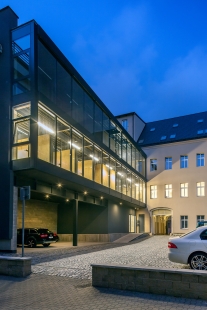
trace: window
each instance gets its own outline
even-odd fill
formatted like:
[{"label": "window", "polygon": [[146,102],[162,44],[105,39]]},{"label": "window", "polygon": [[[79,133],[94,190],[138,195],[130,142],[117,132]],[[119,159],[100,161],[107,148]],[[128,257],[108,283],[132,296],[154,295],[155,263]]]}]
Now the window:
[{"label": "window", "polygon": [[165,140],[166,138],[166,136],[162,136],[160,140]]},{"label": "window", "polygon": [[205,196],[205,182],[198,182],[197,185],[197,196],[200,197]]},{"label": "window", "polygon": [[169,138],[174,139],[176,136],[176,134],[173,134],[169,136],[171,137]]},{"label": "window", "polygon": [[157,169],[157,159],[151,159],[150,162],[150,171],[156,171]]},{"label": "window", "polygon": [[188,168],[188,156],[186,155],[182,156],[180,156],[180,168]]},{"label": "window", "polygon": [[199,130],[198,129],[197,134],[203,134],[204,132],[204,130]]},{"label": "window", "polygon": [[180,190],[181,188],[181,197],[188,197],[188,183],[181,183]]},{"label": "window", "polygon": [[197,215],[197,219],[196,224],[197,226],[197,223],[205,220],[205,216],[203,215]]},{"label": "window", "polygon": [[153,199],[157,198],[157,185],[154,185],[150,186],[150,198]]},{"label": "window", "polygon": [[165,187],[165,198],[172,198],[172,184],[166,184]]},{"label": "window", "polygon": [[202,123],[203,121],[203,119],[199,119],[198,121],[197,119],[197,123]]},{"label": "window", "polygon": [[151,128],[150,130],[151,132],[155,131],[155,128]]},{"label": "window", "polygon": [[123,120],[122,121],[122,125],[127,132],[128,130],[128,121],[129,120],[125,119]]},{"label": "window", "polygon": [[165,160],[165,170],[171,170],[172,168],[172,157],[166,157]]},{"label": "window", "polygon": [[205,166],[205,157],[203,153],[200,153],[196,155],[197,167]]},{"label": "window", "polygon": [[184,215],[186,216],[181,216],[181,229],[187,229],[188,227],[188,216]]},{"label": "window", "polygon": [[176,122],[174,125],[173,123],[173,126],[174,128],[179,126],[178,125]]}]

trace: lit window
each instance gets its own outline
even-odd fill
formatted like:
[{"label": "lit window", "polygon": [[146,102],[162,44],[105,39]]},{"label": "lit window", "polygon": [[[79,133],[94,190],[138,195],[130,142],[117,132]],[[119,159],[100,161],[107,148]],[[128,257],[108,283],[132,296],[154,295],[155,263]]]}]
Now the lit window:
[{"label": "lit window", "polygon": [[162,136],[160,140],[165,140],[166,138],[166,136]]},{"label": "lit window", "polygon": [[150,171],[156,171],[157,169],[157,159],[151,159],[150,162]]},{"label": "lit window", "polygon": [[198,182],[197,185],[197,196],[200,197],[205,196],[205,182]]},{"label": "lit window", "polygon": [[21,104],[17,106],[13,107],[13,119],[21,118],[22,117],[29,116],[31,113],[31,106],[30,102],[26,102],[28,103]]},{"label": "lit window", "polygon": [[173,123],[173,126],[174,128],[179,126],[178,125],[176,122],[174,125]]},{"label": "lit window", "polygon": [[155,131],[155,128],[151,128],[150,130],[151,132]]},{"label": "lit window", "polygon": [[198,129],[197,134],[203,134],[205,132],[203,130],[199,130]]},{"label": "lit window", "polygon": [[172,184],[166,184],[165,187],[165,198],[172,198]]},{"label": "lit window", "polygon": [[166,157],[165,160],[165,170],[171,170],[172,168],[172,157]]},{"label": "lit window", "polygon": [[128,131],[128,121],[129,120],[126,119],[122,120],[122,125],[126,131],[127,129]]},{"label": "lit window", "polygon": [[180,168],[188,168],[188,156],[186,155],[182,156],[180,156]]},{"label": "lit window", "polygon": [[157,198],[157,185],[154,185],[150,186],[150,198],[153,199]]},{"label": "lit window", "polygon": [[180,192],[181,197],[188,197],[188,183],[181,183],[180,185],[180,189],[181,193]]},{"label": "lit window", "polygon": [[182,216],[180,217],[181,219],[181,229],[187,229],[188,227],[188,216],[184,215],[186,216]]},{"label": "lit window", "polygon": [[197,119],[197,123],[202,123],[203,121],[203,119],[199,119],[198,121]]},{"label": "lit window", "polygon": [[196,155],[197,167],[205,166],[205,157],[203,153],[200,153]]},{"label": "lit window", "polygon": [[171,134],[173,135],[170,135],[171,140],[172,139],[176,137],[176,134]]}]

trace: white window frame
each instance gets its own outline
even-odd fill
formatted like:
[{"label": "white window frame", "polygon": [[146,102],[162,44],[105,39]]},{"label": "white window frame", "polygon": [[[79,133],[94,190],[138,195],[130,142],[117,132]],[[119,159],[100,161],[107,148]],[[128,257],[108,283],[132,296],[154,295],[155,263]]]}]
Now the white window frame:
[{"label": "white window frame", "polygon": [[[181,155],[180,158],[180,168],[183,169],[188,168],[188,155]],[[182,164],[183,162],[183,166],[182,168]]]},{"label": "white window frame", "polygon": [[150,198],[152,199],[156,199],[157,197],[157,185],[151,185],[150,188]]},{"label": "white window frame", "polygon": [[[172,157],[165,157],[165,170],[171,170],[172,168]],[[171,164],[171,168],[170,166]]]},{"label": "white window frame", "polygon": [[172,198],[172,184],[165,184],[165,198]]},{"label": "white window frame", "polygon": [[[181,215],[180,218],[180,228],[183,229],[188,229],[188,216],[186,215]],[[183,222],[183,226],[182,224]]]},{"label": "white window frame", "polygon": [[157,171],[157,159],[150,159],[150,171]]},{"label": "white window frame", "polygon": [[205,219],[205,215],[197,215],[196,218],[197,219],[196,224],[196,226],[198,222],[206,220]]},{"label": "white window frame", "polygon": [[197,197],[204,197],[205,195],[205,182],[197,182]]},{"label": "white window frame", "polygon": [[180,186],[180,197],[184,198],[188,197],[188,183],[181,183]]},{"label": "white window frame", "polygon": [[[196,165],[197,167],[201,167],[205,166],[205,157],[204,153],[197,153],[196,156]],[[202,162],[203,160],[203,164],[202,166]]]}]

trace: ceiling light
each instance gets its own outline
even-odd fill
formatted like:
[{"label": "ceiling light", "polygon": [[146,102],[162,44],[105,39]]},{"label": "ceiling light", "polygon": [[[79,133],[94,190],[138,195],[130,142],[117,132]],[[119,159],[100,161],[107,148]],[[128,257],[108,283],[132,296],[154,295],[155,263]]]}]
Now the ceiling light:
[{"label": "ceiling light", "polygon": [[37,122],[39,126],[51,133],[54,134],[54,131],[45,125],[40,122]]}]

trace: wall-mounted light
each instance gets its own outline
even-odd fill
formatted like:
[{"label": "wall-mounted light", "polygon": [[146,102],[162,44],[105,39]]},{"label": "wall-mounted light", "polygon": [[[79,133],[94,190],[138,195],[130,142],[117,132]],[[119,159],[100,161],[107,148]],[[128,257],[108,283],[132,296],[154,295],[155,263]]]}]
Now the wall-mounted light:
[{"label": "wall-mounted light", "polygon": [[122,202],[120,202],[120,205],[122,205]]},{"label": "wall-mounted light", "polygon": [[69,202],[69,199],[66,199],[66,202]]},{"label": "wall-mounted light", "polygon": [[48,200],[49,196],[50,195],[45,195],[45,199],[46,197]]},{"label": "wall-mounted light", "polygon": [[104,197],[102,196],[100,197],[101,201]]},{"label": "wall-mounted light", "polygon": [[63,186],[61,185],[63,184],[59,183],[57,185],[59,188]]},{"label": "wall-mounted light", "polygon": [[84,191],[84,195],[87,195],[87,191]]}]

